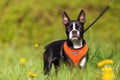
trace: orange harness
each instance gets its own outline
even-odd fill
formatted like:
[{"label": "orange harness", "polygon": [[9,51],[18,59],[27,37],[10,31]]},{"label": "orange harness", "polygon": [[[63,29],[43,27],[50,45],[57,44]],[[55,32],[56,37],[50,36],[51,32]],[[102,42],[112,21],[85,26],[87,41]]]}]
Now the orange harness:
[{"label": "orange harness", "polygon": [[67,56],[71,59],[75,66],[76,66],[83,57],[83,55],[84,57],[86,53],[87,55],[88,50],[88,46],[86,45],[84,45],[84,47],[76,50],[69,48],[66,42],[64,44],[64,50]]}]

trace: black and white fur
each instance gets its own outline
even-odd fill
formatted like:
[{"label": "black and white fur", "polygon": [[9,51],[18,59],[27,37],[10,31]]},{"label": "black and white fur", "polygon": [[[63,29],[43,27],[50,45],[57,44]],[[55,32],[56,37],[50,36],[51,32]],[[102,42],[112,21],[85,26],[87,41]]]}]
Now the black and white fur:
[{"label": "black and white fur", "polygon": [[[85,12],[82,10],[81,10],[78,16],[78,19],[76,20],[70,20],[70,19],[66,12],[63,12],[62,17],[63,23],[65,27],[65,32],[67,36],[67,39],[65,40],[61,40],[55,41],[46,46],[46,50],[45,50],[43,58],[44,60],[44,74],[49,74],[51,70],[52,64],[53,62],[53,65],[54,63],[56,74],[60,65],[59,63],[61,59],[62,58],[65,62],[70,68],[70,69],[73,68],[74,65],[73,64],[69,58],[65,53],[63,47],[64,42],[66,41],[68,46],[73,49],[79,49],[83,47],[86,43],[83,37],[84,29],[84,23],[86,22],[85,17]],[[82,69],[84,67],[86,62],[87,62],[88,56],[89,55],[85,55],[81,60],[79,63],[79,65]]]}]

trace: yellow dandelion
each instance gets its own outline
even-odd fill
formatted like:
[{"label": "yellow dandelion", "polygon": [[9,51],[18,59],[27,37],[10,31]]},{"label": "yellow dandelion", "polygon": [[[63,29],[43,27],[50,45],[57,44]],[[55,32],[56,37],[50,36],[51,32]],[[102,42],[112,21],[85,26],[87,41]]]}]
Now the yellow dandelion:
[{"label": "yellow dandelion", "polygon": [[102,68],[101,69],[102,75],[101,76],[101,80],[113,80],[114,78],[114,73],[110,64],[113,64],[114,63],[113,60],[106,59],[108,60],[104,60],[98,63],[98,67]]},{"label": "yellow dandelion", "polygon": [[114,73],[111,67],[104,67],[106,68],[102,68],[102,77],[101,75],[102,80],[113,80],[114,78]]},{"label": "yellow dandelion", "polygon": [[21,64],[25,64],[26,60],[25,58],[21,58],[20,61]]},{"label": "yellow dandelion", "polygon": [[100,67],[101,67],[107,64],[113,64],[114,63],[113,60],[111,60],[107,59],[109,60],[104,60],[98,63],[97,65]]},{"label": "yellow dandelion", "polygon": [[34,46],[36,47],[34,48],[38,48],[39,46],[39,44],[37,42]]},{"label": "yellow dandelion", "polygon": [[29,72],[28,75],[32,78],[36,77],[36,74],[35,74],[31,72]]}]

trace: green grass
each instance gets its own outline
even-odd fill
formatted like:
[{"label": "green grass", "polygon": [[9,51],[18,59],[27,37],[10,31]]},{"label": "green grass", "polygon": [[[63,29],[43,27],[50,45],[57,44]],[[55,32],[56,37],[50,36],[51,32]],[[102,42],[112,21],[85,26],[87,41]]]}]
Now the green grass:
[{"label": "green grass", "polygon": [[[61,16],[63,11],[66,11],[70,17],[72,19],[76,19],[81,9],[84,9],[86,13],[86,22],[85,27],[87,27],[101,12],[110,2],[111,4],[111,0],[99,1],[100,0],[93,1],[95,0],[83,0],[79,1],[59,0],[54,0],[50,1],[44,0],[46,1],[40,0],[27,0],[23,1],[9,0],[1,0],[0,5],[0,39],[0,44],[4,45],[5,44],[11,45],[14,46],[19,46],[27,44],[32,44],[38,42],[41,44],[45,44],[49,39],[50,41],[53,40],[58,39],[65,38],[64,33],[62,33],[64,29],[62,22]],[[120,40],[120,36],[119,25],[120,27],[119,20],[119,16],[120,18],[119,11],[120,11],[119,4],[119,0],[115,0],[115,2],[111,5],[109,10],[101,17],[97,23],[93,26],[92,31],[94,31],[95,36],[100,36],[99,39],[101,39],[101,33],[105,34],[103,35],[102,36],[102,40],[108,40],[110,39],[117,42]],[[56,35],[51,37],[51,35],[54,35],[55,33]],[[43,37],[42,33],[45,32]],[[55,37],[59,35],[61,37]],[[88,33],[86,36],[89,37]],[[42,39],[39,37],[42,36]]]},{"label": "green grass", "polygon": [[[45,76],[43,74],[43,58],[42,60],[44,48],[43,45],[40,45],[38,49],[35,48],[34,45],[32,46],[27,46],[19,48],[14,48],[16,47],[9,48],[11,47],[4,49],[6,48],[1,48],[2,50],[0,52],[1,56],[0,57],[0,65],[1,63],[0,70],[0,80],[28,80],[30,78],[28,74],[28,72],[32,72],[38,75],[33,79],[35,80],[39,80],[37,79],[44,80],[47,77]],[[119,80],[120,78],[120,65],[119,58],[120,56],[119,51],[120,51],[118,47],[119,45],[114,43],[108,42],[104,43],[91,40],[93,41],[88,41],[89,49],[89,59],[87,65],[87,67],[85,69],[81,70],[77,68],[75,68],[72,72],[67,69],[65,65],[61,61],[61,66],[57,78],[54,71],[54,67],[52,67],[51,75],[48,77],[47,78],[47,80],[82,80],[90,80],[88,79],[94,80],[98,80],[98,77],[99,79],[101,73],[99,68],[97,67],[97,63],[102,60],[108,59],[112,59],[114,61],[114,65],[112,65],[113,71],[114,69],[115,77],[116,79],[114,80]],[[20,62],[20,58],[22,58],[22,57],[26,58],[26,61],[25,66],[21,65]],[[100,43],[102,44],[99,44]]]}]

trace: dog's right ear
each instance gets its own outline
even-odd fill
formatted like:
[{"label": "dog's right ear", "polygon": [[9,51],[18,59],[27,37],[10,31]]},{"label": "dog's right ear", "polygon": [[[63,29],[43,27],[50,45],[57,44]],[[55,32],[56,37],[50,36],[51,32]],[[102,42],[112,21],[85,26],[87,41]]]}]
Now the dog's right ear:
[{"label": "dog's right ear", "polygon": [[86,17],[84,10],[81,10],[78,17],[78,21],[79,21],[84,24],[86,21],[85,17]]},{"label": "dog's right ear", "polygon": [[65,26],[70,20],[70,19],[66,12],[64,11],[62,15],[63,23]]}]

